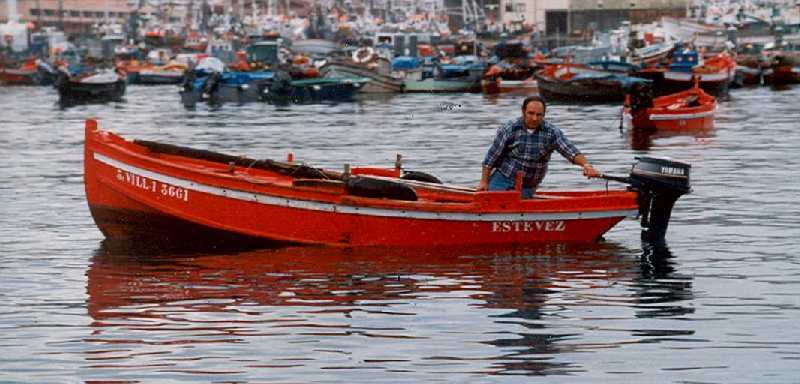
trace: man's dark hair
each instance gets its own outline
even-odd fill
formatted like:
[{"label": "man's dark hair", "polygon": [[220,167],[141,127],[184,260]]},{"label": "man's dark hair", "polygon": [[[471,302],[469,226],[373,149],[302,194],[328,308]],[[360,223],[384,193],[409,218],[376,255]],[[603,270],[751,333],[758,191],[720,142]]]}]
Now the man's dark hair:
[{"label": "man's dark hair", "polygon": [[540,96],[530,96],[525,98],[522,104],[522,107],[523,113],[526,109],[527,105],[531,102],[538,102],[542,104],[543,108],[543,113],[546,112],[547,105],[546,104],[545,100]]}]

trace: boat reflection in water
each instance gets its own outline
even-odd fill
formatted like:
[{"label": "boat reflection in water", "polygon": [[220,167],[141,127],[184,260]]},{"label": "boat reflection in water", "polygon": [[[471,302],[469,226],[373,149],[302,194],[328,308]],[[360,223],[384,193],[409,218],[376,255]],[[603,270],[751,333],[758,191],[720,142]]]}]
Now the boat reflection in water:
[{"label": "boat reflection in water", "polygon": [[631,148],[635,150],[649,150],[654,144],[654,140],[675,138],[684,137],[700,143],[705,142],[712,141],[715,136],[715,128],[706,128],[681,131],[653,131],[634,129],[628,129]]},{"label": "boat reflection in water", "polygon": [[[467,373],[531,375],[567,374],[582,367],[570,353],[625,346],[635,341],[651,343],[664,336],[691,335],[692,331],[663,329],[651,334],[643,318],[680,316],[692,311],[681,303],[692,298],[691,280],[674,274],[670,253],[663,247],[647,247],[643,258],[641,251],[606,243],[576,244],[547,244],[498,251],[487,248],[438,248],[434,249],[294,247],[209,254],[201,249],[164,249],[159,246],[143,247],[135,242],[102,242],[88,269],[88,307],[95,331],[88,337],[90,369],[104,370],[110,359],[129,368],[163,366],[166,371],[216,373],[218,379],[244,380],[278,372],[312,379],[332,368],[340,375],[361,368],[431,373],[443,369]],[[614,332],[596,327],[608,316],[615,318]]]}]

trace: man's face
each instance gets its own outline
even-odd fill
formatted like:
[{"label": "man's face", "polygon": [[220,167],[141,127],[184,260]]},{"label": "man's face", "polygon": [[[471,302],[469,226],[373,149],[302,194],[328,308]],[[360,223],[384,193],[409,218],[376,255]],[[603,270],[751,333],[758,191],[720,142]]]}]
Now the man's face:
[{"label": "man's face", "polygon": [[538,127],[542,122],[544,118],[544,108],[543,104],[537,101],[530,101],[523,112],[523,118],[526,128],[533,129]]}]

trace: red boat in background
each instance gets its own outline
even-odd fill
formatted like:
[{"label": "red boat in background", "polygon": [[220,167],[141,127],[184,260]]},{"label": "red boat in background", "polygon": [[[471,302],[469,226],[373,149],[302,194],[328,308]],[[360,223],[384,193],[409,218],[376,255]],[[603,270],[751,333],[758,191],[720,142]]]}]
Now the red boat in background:
[{"label": "red boat in background", "polygon": [[0,84],[15,85],[44,85],[52,83],[56,73],[46,63],[42,62],[35,58],[29,58],[17,68],[0,68]]},{"label": "red boat in background", "polygon": [[626,98],[624,109],[624,117],[634,129],[668,131],[705,130],[713,128],[716,108],[716,98],[705,92],[699,85],[699,81],[695,81],[695,86],[685,91],[664,96],[653,98],[651,90],[641,87],[635,88]]},{"label": "red boat in background", "polygon": [[533,75],[535,71],[533,67],[513,66],[515,67],[502,68],[498,65],[492,65],[484,74],[481,83],[484,94],[504,94],[508,93],[519,94],[538,94],[538,84]]},{"label": "red boat in background", "polygon": [[717,97],[727,95],[728,91],[736,76],[736,61],[724,52],[711,57],[704,58],[695,50],[674,52],[669,67],[648,67],[636,72],[636,76],[646,78],[654,81],[656,91],[661,96],[683,91],[692,87],[695,79],[699,79],[700,87],[709,94]]},{"label": "red boat in background", "polygon": [[663,240],[674,201],[689,189],[689,164],[655,158],[640,158],[628,177],[610,176],[606,178],[631,184],[629,189],[584,191],[538,191],[535,199],[520,199],[520,181],[515,191],[485,192],[470,188],[426,182],[410,173],[403,174],[398,163],[393,169],[345,167],[345,172],[336,172],[294,163],[252,159],[154,142],[128,141],[112,133],[100,130],[95,120],[87,120],[85,128],[84,177],[88,204],[95,222],[107,238],[229,239],[234,237],[292,243],[349,246],[392,246],[509,245],[548,242],[588,242],[596,240],[625,217],[641,214],[644,235],[653,240]]}]

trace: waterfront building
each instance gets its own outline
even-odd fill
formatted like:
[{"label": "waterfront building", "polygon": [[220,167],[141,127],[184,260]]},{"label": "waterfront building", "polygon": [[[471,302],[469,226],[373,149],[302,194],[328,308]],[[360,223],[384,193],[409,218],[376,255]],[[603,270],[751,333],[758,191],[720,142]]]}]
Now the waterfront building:
[{"label": "waterfront building", "polygon": [[689,0],[500,0],[500,21],[511,31],[518,30],[525,27],[548,36],[557,35],[579,35],[591,31],[607,30],[619,26],[622,21],[629,21],[634,24],[655,22],[663,16],[686,17],[689,6]]},{"label": "waterfront building", "polygon": [[35,29],[47,26],[54,26],[68,33],[79,33],[91,31],[93,27],[102,24],[126,24],[132,10],[127,0],[5,0],[0,8],[0,23],[8,22],[9,16],[10,2],[15,2],[19,22],[27,24]]}]

